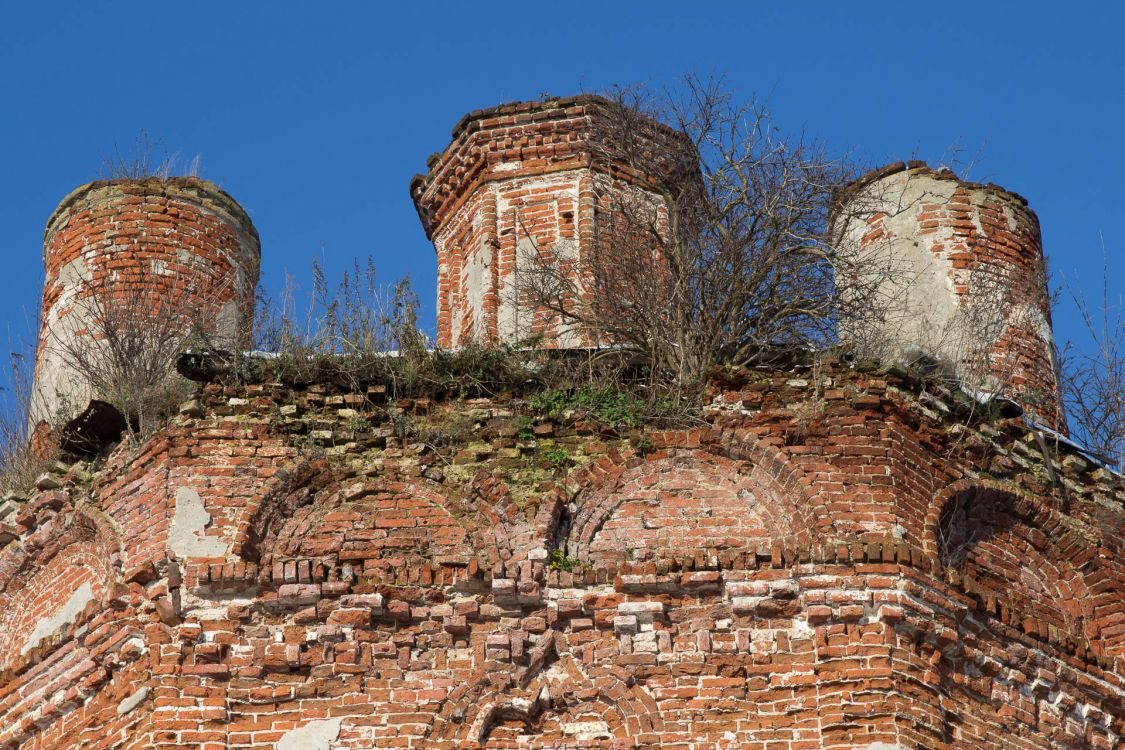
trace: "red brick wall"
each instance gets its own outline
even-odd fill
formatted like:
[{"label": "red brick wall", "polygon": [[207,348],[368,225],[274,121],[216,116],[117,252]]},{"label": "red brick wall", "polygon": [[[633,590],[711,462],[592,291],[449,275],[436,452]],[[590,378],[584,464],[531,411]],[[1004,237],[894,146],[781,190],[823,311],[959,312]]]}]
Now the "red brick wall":
[{"label": "red brick wall", "polygon": [[[362,396],[259,386],[205,389],[206,417],[180,419],[137,454],[123,446],[87,480],[76,470],[59,491],[41,494],[0,531],[0,598],[12,614],[53,608],[55,582],[75,581],[95,569],[105,582],[97,601],[0,675],[0,748],[279,748],[301,740],[332,750],[383,747],[464,748],[989,748],[1120,747],[1125,730],[1124,481],[1072,453],[1040,450],[1017,418],[981,422],[938,386],[827,365],[813,372],[734,374],[714,393],[706,424],[691,430],[648,431],[645,455],[633,448],[638,436],[606,434],[585,421],[541,420],[535,444],[512,440],[519,415],[514,404],[402,404],[415,420],[464,425],[472,440],[457,452],[397,439],[378,405]],[[170,560],[166,546],[175,534],[177,489],[196,491],[210,521],[198,533],[224,542],[222,555]],[[0,615],[2,642],[22,644],[32,624],[23,614]],[[564,448],[574,466],[557,470],[539,454]],[[548,550],[558,545],[572,570],[549,565]],[[1067,483],[1064,494],[1044,468],[1046,460]],[[936,418],[935,399],[947,405],[948,416]]]},{"label": "red brick wall", "polygon": [[[71,533],[59,533],[55,530],[40,529],[40,537],[56,534],[64,541],[51,540],[58,548],[47,551],[46,560],[35,560],[36,554],[20,554],[10,549],[7,561],[19,566],[6,578],[3,593],[0,597],[0,632],[11,635],[0,646],[0,672],[14,668],[27,660],[27,654],[37,648],[50,648],[55,628],[44,628],[40,623],[72,621],[83,617],[77,612],[91,604],[93,613],[101,609],[109,587],[114,581],[114,563],[118,562],[116,551],[90,533],[77,528]],[[77,599],[77,611],[62,615],[67,602],[84,590],[87,595]],[[86,518],[78,518],[79,527],[90,523]]]}]

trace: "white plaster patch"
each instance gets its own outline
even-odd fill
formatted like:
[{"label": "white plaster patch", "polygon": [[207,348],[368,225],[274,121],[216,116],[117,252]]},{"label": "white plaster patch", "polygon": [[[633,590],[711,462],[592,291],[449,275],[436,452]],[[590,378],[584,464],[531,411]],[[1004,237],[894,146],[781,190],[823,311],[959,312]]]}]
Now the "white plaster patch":
[{"label": "white plaster patch", "polygon": [[505,292],[501,294],[498,315],[498,326],[501,339],[509,343],[520,341],[530,335],[534,315],[534,311],[525,307],[517,297],[519,293],[519,274],[534,268],[538,249],[533,239],[522,235],[517,241],[515,255],[515,270],[509,272],[504,280]]},{"label": "white plaster patch", "polygon": [[278,750],[328,750],[328,743],[340,736],[340,719],[320,719],[288,731],[278,742]]},{"label": "white plaster patch", "polygon": [[75,292],[73,288],[92,279],[92,275],[85,261],[85,257],[79,257],[60,267],[57,277],[57,282],[65,287],[67,291],[73,296]]},{"label": "white plaster patch", "polygon": [[[868,257],[858,271],[866,280],[879,283],[878,304],[886,309],[882,321],[874,325],[860,319],[861,326],[845,330],[846,337],[865,343],[868,349],[884,358],[913,357],[913,350],[937,354],[955,364],[958,374],[964,382],[979,388],[989,376],[964,365],[967,356],[980,349],[987,350],[1003,331],[1008,289],[1006,283],[989,284],[985,277],[953,268],[950,254],[960,251],[968,240],[950,225],[926,227],[926,234],[920,235],[922,210],[947,204],[959,186],[958,182],[918,175],[908,170],[877,181],[856,202],[857,213],[847,219],[845,248],[855,253],[872,227],[865,220],[877,211],[887,212],[881,223],[888,235],[861,250]],[[990,193],[977,190],[968,197],[973,208],[968,212],[978,234],[987,234],[980,222],[980,208],[996,203]],[[959,284],[967,284],[970,291],[959,295],[954,291]]]},{"label": "white plaster patch", "polygon": [[176,254],[178,263],[188,268],[199,268],[202,264],[202,259],[199,254],[188,248],[178,248]]},{"label": "white plaster patch", "polygon": [[224,557],[227,553],[227,545],[219,538],[206,536],[205,531],[210,524],[212,519],[198,493],[193,488],[179,487],[176,493],[176,509],[169,533],[168,546],[180,560],[195,557]]},{"label": "white plaster patch", "polygon": [[26,654],[44,638],[54,633],[63,626],[72,622],[88,603],[95,598],[92,588],[88,582],[84,582],[74,591],[64,605],[52,615],[38,620],[33,631],[21,648],[21,654]]},{"label": "white plaster patch", "polygon": [[117,708],[117,715],[123,715],[131,711],[143,702],[148,696],[150,691],[148,687],[142,687],[131,695],[121,701]]},{"label": "white plaster patch", "polygon": [[554,248],[555,255],[558,259],[566,261],[574,261],[579,259],[579,246],[577,240],[563,237],[559,239]]},{"label": "white plaster patch", "polygon": [[490,243],[487,239],[482,239],[476,252],[472,254],[468,260],[468,265],[463,273],[465,277],[461,285],[466,291],[469,303],[473,313],[473,332],[475,337],[482,339],[486,333],[484,323],[484,299],[487,293],[491,292],[492,278],[489,270],[492,262],[492,255]]},{"label": "white plaster patch", "polygon": [[793,625],[789,632],[790,638],[811,638],[815,636],[815,628],[808,624],[807,620],[797,619],[793,621]]},{"label": "white plaster patch", "polygon": [[1051,325],[1043,314],[1041,310],[1034,306],[1025,303],[1012,306],[1008,319],[1010,325],[1018,325],[1026,323],[1036,334],[1040,339],[1049,345],[1053,343],[1053,331]]},{"label": "white plaster patch", "polygon": [[277,750],[328,750],[331,742],[338,737],[342,720],[338,718],[332,719],[316,720],[296,729],[291,730],[284,735],[277,744]]},{"label": "white plaster patch", "polygon": [[217,315],[217,326],[216,331],[212,336],[213,346],[233,348],[237,346],[237,331],[239,331],[242,314],[239,304],[236,300],[229,300],[222,305]]},{"label": "white plaster patch", "polygon": [[611,739],[612,735],[609,729],[607,722],[598,720],[596,721],[590,721],[570,722],[562,723],[561,728],[564,735],[572,736],[577,740],[588,740]]},{"label": "white plaster patch", "polygon": [[859,748],[858,750],[905,750],[902,745],[896,743],[892,744],[883,742],[875,742],[863,748]]}]

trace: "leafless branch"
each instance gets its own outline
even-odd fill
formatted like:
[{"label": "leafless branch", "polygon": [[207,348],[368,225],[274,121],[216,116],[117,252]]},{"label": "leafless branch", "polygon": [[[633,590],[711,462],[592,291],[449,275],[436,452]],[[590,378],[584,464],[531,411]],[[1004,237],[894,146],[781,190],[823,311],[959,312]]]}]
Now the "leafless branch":
[{"label": "leafless branch", "polygon": [[1079,314],[1089,342],[1085,348],[1069,343],[1063,348],[1061,369],[1064,401],[1075,436],[1113,465],[1125,470],[1125,313],[1125,305],[1118,292],[1116,298],[1111,291],[1111,273],[1103,240],[1102,246],[1103,260],[1100,299],[1092,302],[1076,280],[1066,284],[1067,291]]},{"label": "leafless branch", "polygon": [[190,385],[174,373],[175,358],[194,342],[208,340],[217,344],[208,333],[215,329],[214,321],[203,320],[210,310],[219,308],[210,303],[222,293],[220,289],[208,289],[206,295],[184,279],[169,279],[169,285],[159,285],[153,277],[140,273],[115,275],[99,281],[87,280],[76,292],[72,309],[51,326],[48,344],[68,368],[84,377],[93,395],[112,404],[124,414],[135,419],[141,434],[146,434],[186,396]]}]

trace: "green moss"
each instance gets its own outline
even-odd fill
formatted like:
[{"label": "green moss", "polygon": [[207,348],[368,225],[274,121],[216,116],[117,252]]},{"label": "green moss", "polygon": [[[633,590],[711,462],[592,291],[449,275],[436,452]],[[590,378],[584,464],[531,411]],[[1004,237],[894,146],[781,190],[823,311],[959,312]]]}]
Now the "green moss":
[{"label": "green moss", "polygon": [[561,469],[571,465],[575,462],[567,449],[561,446],[553,446],[540,451],[541,455],[556,469]]},{"label": "green moss", "polygon": [[569,572],[582,568],[582,563],[575,558],[566,556],[563,550],[557,548],[550,550],[547,565],[548,569]]},{"label": "green moss", "polygon": [[606,387],[596,387],[589,386],[576,389],[551,389],[533,396],[530,400],[531,407],[540,413],[553,417],[559,417],[569,411],[581,409],[592,415],[601,423],[613,426],[635,427],[639,425],[645,410],[645,402],[629,391]]}]

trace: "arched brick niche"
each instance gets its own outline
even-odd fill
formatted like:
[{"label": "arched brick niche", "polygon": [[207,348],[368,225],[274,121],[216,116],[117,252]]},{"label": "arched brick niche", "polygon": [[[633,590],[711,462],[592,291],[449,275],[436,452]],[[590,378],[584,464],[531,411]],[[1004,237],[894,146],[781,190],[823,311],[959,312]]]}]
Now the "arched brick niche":
[{"label": "arched brick niche", "polygon": [[62,632],[87,618],[91,613],[99,610],[115,577],[119,556],[103,530],[98,529],[91,519],[78,514],[69,529],[16,562],[14,574],[6,581],[0,594],[0,671],[16,668],[27,660],[38,646],[48,643]]},{"label": "arched brick niche", "polygon": [[544,703],[534,698],[520,699],[506,698],[489,703],[484,709],[478,725],[473,728],[474,739],[484,748],[494,749],[521,748],[615,748],[615,738],[626,736],[627,732],[624,722],[611,703],[597,700],[576,704],[570,707],[544,708]]},{"label": "arched brick niche", "polygon": [[496,557],[495,543],[459,501],[424,485],[403,481],[368,481],[342,487],[332,486],[318,491],[308,488],[297,490],[288,506],[278,505],[286,512],[277,518],[265,538],[256,545],[264,563],[275,559],[310,558],[341,562],[362,561],[365,571],[383,570],[389,573],[414,565],[447,562],[464,564],[479,554],[486,558]]},{"label": "arched brick niche", "polygon": [[708,558],[728,550],[755,550],[794,538],[794,502],[779,491],[772,477],[746,462],[719,457],[702,450],[677,452],[623,471],[615,480],[588,490],[580,496],[567,547],[568,554],[594,564],[611,564]]},{"label": "arched brick niche", "polygon": [[1084,546],[1062,523],[1059,515],[1013,487],[993,482],[983,484],[959,482],[940,494],[930,515],[927,544],[945,569],[957,570],[975,591],[994,598],[1012,617],[1013,622],[1037,621],[1036,630],[1055,628],[1063,633],[1089,640],[1092,649],[1100,650],[1099,632],[1085,575],[1078,567],[1085,561],[1073,557],[1070,551]]}]

